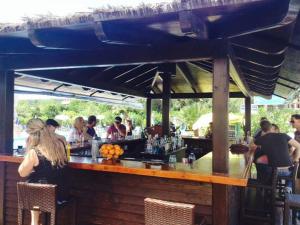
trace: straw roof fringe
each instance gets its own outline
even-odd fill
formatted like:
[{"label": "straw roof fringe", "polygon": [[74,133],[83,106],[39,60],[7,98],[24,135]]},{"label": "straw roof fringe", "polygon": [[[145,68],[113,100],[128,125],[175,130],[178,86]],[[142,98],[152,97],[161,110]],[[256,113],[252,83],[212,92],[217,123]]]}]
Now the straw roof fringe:
[{"label": "straw roof fringe", "polygon": [[153,16],[161,14],[168,13],[177,12],[183,10],[188,10],[227,5],[231,5],[245,3],[262,1],[260,0],[175,0],[171,2],[163,2],[156,4],[151,4],[141,3],[138,7],[117,6],[113,6],[109,5],[96,8],[93,12],[85,13],[75,13],[74,15],[63,17],[58,17],[51,14],[39,16],[28,18],[24,18],[24,23],[20,24],[0,24],[0,32],[12,32],[31,29],[66,26],[69,25],[73,25],[87,23],[97,21],[101,21],[117,19],[134,18]]}]

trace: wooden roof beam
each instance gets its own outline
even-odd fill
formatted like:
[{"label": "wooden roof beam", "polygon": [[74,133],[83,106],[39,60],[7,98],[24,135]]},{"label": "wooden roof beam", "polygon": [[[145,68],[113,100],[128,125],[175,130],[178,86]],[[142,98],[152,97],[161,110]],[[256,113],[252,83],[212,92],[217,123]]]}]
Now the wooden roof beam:
[{"label": "wooden roof beam", "polygon": [[277,81],[277,84],[285,87],[293,90],[297,90],[298,88],[297,87],[293,87],[291,86]]},{"label": "wooden roof beam", "polygon": [[73,29],[69,29],[61,27],[41,28],[37,28],[29,27],[28,31],[28,37],[33,45],[39,48],[48,48],[82,50],[93,50],[101,48],[104,44],[99,41],[96,36],[92,27],[90,29],[88,25],[85,30],[77,29],[79,30]]},{"label": "wooden roof beam", "polygon": [[248,84],[253,84],[259,86],[257,87],[262,87],[266,89],[272,89],[276,86],[276,82],[271,82],[267,83],[265,82],[263,83],[253,79],[246,78]]},{"label": "wooden roof beam", "polygon": [[114,78],[114,80],[122,77],[141,67],[145,65],[143,64],[139,65],[138,65],[129,70],[126,71],[122,73],[115,76],[114,76],[113,80]]},{"label": "wooden roof beam", "polygon": [[[212,98],[212,93],[171,93],[171,98],[174,99],[181,99],[198,98]],[[229,94],[230,98],[245,98],[245,95],[243,93],[239,92],[232,92]],[[148,94],[147,97],[154,99],[160,99],[162,98],[162,94]]]},{"label": "wooden roof beam", "polygon": [[300,85],[300,82],[294,81],[284,77],[280,75],[281,76],[277,77],[283,80],[287,81],[291,83],[293,83],[297,85]]},{"label": "wooden roof beam", "polygon": [[173,63],[189,61],[198,61],[204,58],[211,58],[215,50],[216,41],[210,41],[206,42],[198,41],[192,43],[188,42],[177,43],[176,45],[166,45],[153,48],[149,47],[137,47],[119,46],[117,49],[115,46],[105,47],[100,50],[102,51],[50,51],[44,50],[43,53],[25,54],[10,54],[5,56],[5,65],[6,69],[23,70],[35,70],[47,68],[57,69],[58,68],[65,68],[102,67],[129,65],[152,64],[158,64],[162,62],[168,62]]},{"label": "wooden roof beam", "polygon": [[145,97],[145,93],[140,91],[121,86],[117,86],[113,84],[109,83],[101,82],[102,83],[84,82],[79,82],[74,79],[67,81],[63,79],[63,75],[61,79],[52,79],[41,73],[35,74],[31,73],[27,71],[28,72],[15,72],[16,74],[30,77],[47,79],[49,80],[58,82],[63,83],[67,85],[75,85],[83,87],[92,88],[97,89],[101,91],[101,90],[128,95],[140,97]]},{"label": "wooden roof beam", "polygon": [[284,54],[274,55],[269,55],[258,52],[248,49],[238,46],[232,46],[232,50],[234,53],[236,58],[245,61],[250,62],[250,63],[259,65],[267,67],[274,68],[280,67],[283,63],[284,59]]},{"label": "wooden roof beam", "polygon": [[178,62],[177,67],[181,73],[186,82],[187,82],[195,93],[198,93],[202,91],[198,88],[198,87],[195,80],[194,80],[193,76],[190,71],[186,64],[187,63],[179,63]]},{"label": "wooden roof beam", "polygon": [[114,81],[114,79],[115,77],[120,75],[124,73],[126,74],[127,72],[136,67],[138,66],[134,65],[127,65],[125,66],[116,66],[112,67],[109,69],[102,71],[97,72],[97,73],[89,78],[88,77],[89,81],[96,82],[109,82]]},{"label": "wooden roof beam", "polygon": [[264,82],[276,81],[278,78],[278,76],[274,75],[276,76],[264,76],[252,74],[247,73],[243,72],[244,76],[247,77],[253,78],[261,81]]},{"label": "wooden roof beam", "polygon": [[203,71],[208,73],[212,73],[212,68],[208,67],[204,65],[199,61],[195,62],[197,61],[193,62],[187,62],[190,64],[197,67],[199,69]]},{"label": "wooden roof beam", "polygon": [[153,75],[151,80],[152,80],[156,73],[158,66],[151,65],[147,65],[147,68],[145,68],[146,70],[139,74],[135,74],[134,76],[130,78],[130,77],[124,81],[124,84],[129,85],[130,85],[130,83],[137,81],[139,82],[144,76],[148,74],[148,76],[150,72],[152,75],[154,72],[154,75]]},{"label": "wooden roof beam", "polygon": [[287,48],[287,43],[275,39],[275,40],[271,38],[265,38],[258,36],[255,32],[254,34],[250,34],[233,38],[229,41],[231,45],[240,47],[265,54],[274,55],[279,55],[284,53]]},{"label": "wooden roof beam", "polygon": [[279,73],[280,69],[280,67],[274,68],[267,67],[251,63],[246,61],[240,60],[237,59],[236,61],[238,64],[241,70],[244,71],[244,70],[247,71],[247,70],[253,72],[264,75],[271,75],[271,76]]},{"label": "wooden roof beam", "polygon": [[229,70],[230,76],[235,83],[241,91],[246,97],[249,97],[253,95],[250,88],[249,87],[241,70],[239,67],[239,65],[235,59],[235,56],[233,51],[229,47]]},{"label": "wooden roof beam", "polygon": [[288,97],[283,97],[283,96],[276,94],[278,93],[273,93],[273,95],[281,98],[286,99]]}]

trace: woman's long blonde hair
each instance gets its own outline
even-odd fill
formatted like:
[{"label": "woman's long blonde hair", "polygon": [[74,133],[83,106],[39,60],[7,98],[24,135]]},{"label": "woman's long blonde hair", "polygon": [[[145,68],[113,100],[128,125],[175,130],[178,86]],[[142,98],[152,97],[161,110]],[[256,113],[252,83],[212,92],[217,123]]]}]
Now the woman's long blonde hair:
[{"label": "woman's long blonde hair", "polygon": [[67,160],[64,144],[57,138],[55,134],[50,132],[47,128],[45,123],[40,119],[32,119],[28,121],[27,126],[27,130],[26,130],[29,135],[27,143],[27,148],[28,150],[32,149],[36,149],[40,151],[42,155],[46,157],[54,166],[62,167],[66,164]]},{"label": "woman's long blonde hair", "polygon": [[76,119],[75,117],[74,126],[73,124],[74,128],[75,128],[81,131],[82,132],[84,128],[84,121],[83,117],[77,117]]}]

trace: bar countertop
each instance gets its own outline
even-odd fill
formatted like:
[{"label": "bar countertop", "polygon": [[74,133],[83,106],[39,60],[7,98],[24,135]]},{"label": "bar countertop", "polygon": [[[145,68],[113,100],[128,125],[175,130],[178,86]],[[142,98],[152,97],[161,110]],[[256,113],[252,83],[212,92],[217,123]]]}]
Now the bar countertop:
[{"label": "bar countertop", "polygon": [[[244,154],[235,155],[229,152],[229,174],[215,173],[212,172],[212,153],[209,153],[203,157],[195,161],[193,167],[187,164],[180,163],[176,163],[175,168],[170,167],[166,164],[159,166],[138,161],[122,160],[118,163],[114,163],[100,158],[94,161],[89,157],[83,157],[71,156],[69,167],[76,169],[117,173],[130,174],[166,178],[186,180],[211,183],[239,186],[246,186],[247,184],[249,173],[249,169],[251,164],[251,160],[247,160]],[[23,159],[22,157],[1,155],[0,158],[0,162],[4,162],[21,163]]]}]

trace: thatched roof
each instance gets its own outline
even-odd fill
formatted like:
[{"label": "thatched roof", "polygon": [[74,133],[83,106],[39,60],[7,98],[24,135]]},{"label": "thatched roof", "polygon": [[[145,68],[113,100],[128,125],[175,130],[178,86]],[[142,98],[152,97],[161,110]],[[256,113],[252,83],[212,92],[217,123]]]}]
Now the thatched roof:
[{"label": "thatched roof", "polygon": [[[230,92],[236,96],[251,95],[259,95],[269,97],[273,94],[286,98],[299,87],[300,81],[298,77],[300,53],[300,20],[298,14],[300,5],[297,1],[262,0],[176,0],[154,4],[142,4],[136,7],[109,6],[96,8],[91,13],[79,13],[66,17],[57,17],[50,15],[27,19],[22,25],[2,25],[2,33],[0,33],[0,52],[5,69],[15,71],[16,82],[20,85],[48,86],[50,81],[100,90],[95,95],[105,92],[120,97],[115,93],[121,93],[120,98],[126,98],[134,96],[160,98],[162,93],[160,72],[172,73],[171,81],[172,97],[206,97],[211,95],[212,85],[213,58],[218,55],[222,49],[228,53],[230,60]],[[55,92],[58,87],[75,93],[79,90],[70,86],[51,87]],[[37,82],[27,82],[28,77],[38,77]],[[81,92],[90,95],[89,90],[79,88]]]},{"label": "thatched roof", "polygon": [[244,3],[259,2],[262,0],[175,0],[171,1],[163,1],[160,3],[153,4],[149,3],[142,3],[136,7],[105,5],[107,6],[100,6],[89,13],[78,13],[74,12],[74,14],[69,16],[61,17],[56,16],[53,14],[48,14],[24,18],[24,22],[20,24],[1,24],[0,20],[0,32],[11,32],[24,30],[28,28],[36,29],[37,28],[43,28],[56,27],[79,24],[97,21],[104,21],[108,20],[137,18],[144,17],[148,17],[163,14],[182,11],[183,10],[189,10],[206,8],[227,6],[240,4]]}]

